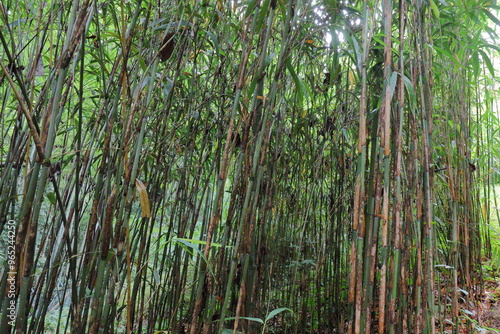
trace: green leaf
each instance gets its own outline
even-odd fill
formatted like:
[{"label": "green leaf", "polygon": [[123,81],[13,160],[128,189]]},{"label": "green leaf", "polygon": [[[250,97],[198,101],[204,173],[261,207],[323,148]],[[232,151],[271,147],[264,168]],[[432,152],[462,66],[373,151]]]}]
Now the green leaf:
[{"label": "green leaf", "polygon": [[264,67],[265,69],[276,55],[276,53],[272,53],[266,57],[264,61]]},{"label": "green leaf", "polygon": [[168,78],[167,77],[167,81],[163,86],[164,99],[165,98],[167,98],[172,90],[174,85],[174,81]]},{"label": "green leaf", "polygon": [[177,244],[187,251],[188,253],[193,254],[195,254],[188,249],[192,249],[195,252],[204,260],[207,265],[207,267],[212,275],[212,276],[216,277],[211,267],[210,266],[208,261],[204,255],[196,245],[190,241],[194,241],[190,239],[174,238],[171,241]]},{"label": "green leaf", "polygon": [[13,21],[10,25],[11,27],[15,27],[19,26],[28,21],[27,19],[20,19]]},{"label": "green leaf", "polygon": [[491,61],[491,60],[487,54],[482,50],[478,49],[478,51],[481,55],[481,57],[485,63],[492,77],[495,77],[495,70]]},{"label": "green leaf", "polygon": [[483,8],[482,10],[495,24],[500,25],[500,20],[498,20],[498,18],[489,11],[488,10]]},{"label": "green leaf", "polygon": [[[206,241],[193,239],[179,238],[175,238],[172,240],[181,240],[194,244],[206,245]],[[215,247],[218,248],[222,247],[222,244],[212,242],[211,245],[211,247]],[[233,247],[231,246],[225,246],[228,247]]]},{"label": "green leaf", "polygon": [[437,6],[433,0],[430,0],[430,7],[432,11],[434,16],[438,19],[440,18],[440,12]]},{"label": "green leaf", "polygon": [[161,31],[163,31],[173,29],[178,29],[182,27],[191,27],[192,25],[192,23],[188,21],[184,20],[180,20],[180,21],[169,22],[169,23],[159,26],[154,29],[154,32]]},{"label": "green leaf", "polygon": [[479,75],[480,67],[478,52],[474,52],[471,56],[471,62],[475,78],[476,77]]},{"label": "green leaf", "polygon": [[292,77],[296,87],[298,96],[298,103],[300,107],[302,107],[304,98],[305,90],[303,81],[298,77],[296,73],[294,68],[291,63],[290,58],[286,58],[285,63],[286,67]]},{"label": "green leaf", "polygon": [[50,202],[51,204],[55,205],[57,201],[56,196],[54,193],[55,192],[51,192],[47,194],[47,198]]},{"label": "green leaf", "polygon": [[155,285],[159,285],[161,281],[160,282],[160,277],[158,271],[158,269],[156,268],[152,268],[153,276]]},{"label": "green leaf", "polygon": [[[259,318],[247,317],[239,317],[239,319],[247,320],[257,322],[263,324],[264,324],[264,322],[263,320]],[[226,321],[234,320],[237,318],[235,317],[227,317],[223,320]]]},{"label": "green leaf", "polygon": [[220,49],[217,36],[211,32],[209,31],[205,31],[213,45],[216,51],[216,53],[219,57],[220,55]]},{"label": "green leaf", "polygon": [[350,138],[349,140],[349,136],[346,128],[342,128],[341,131],[343,135],[345,140],[348,142],[349,142]]},{"label": "green leaf", "polygon": [[354,35],[349,34],[348,37],[348,41],[350,41],[352,46],[355,53],[355,57],[353,57],[353,61],[356,63],[358,72],[358,74],[362,67],[362,55],[360,46]]},{"label": "green leaf", "polygon": [[290,309],[285,307],[281,307],[283,308],[279,308],[272,311],[266,316],[265,322],[269,321],[271,319],[278,314],[285,311],[289,311],[293,314],[294,313],[293,310]]},{"label": "green leaf", "polygon": [[413,112],[416,110],[416,96],[414,88],[409,78],[404,75],[403,76],[403,80],[405,84],[405,86],[409,96],[410,108]]},{"label": "green leaf", "polygon": [[462,67],[462,65],[458,60],[451,52],[451,51],[437,46],[435,45],[428,45],[430,46],[436,51],[440,54],[443,55],[447,57],[458,65]]},{"label": "green leaf", "polygon": [[247,9],[244,15],[245,18],[249,16],[250,16],[251,13],[253,13],[255,6],[256,8],[257,0],[250,0],[248,6],[247,4]]},{"label": "green leaf", "polygon": [[268,12],[267,10],[269,6],[269,0],[264,0],[263,2],[259,1],[258,17],[256,22],[256,26],[257,30],[259,30],[265,27],[264,21],[266,20],[268,16]]}]

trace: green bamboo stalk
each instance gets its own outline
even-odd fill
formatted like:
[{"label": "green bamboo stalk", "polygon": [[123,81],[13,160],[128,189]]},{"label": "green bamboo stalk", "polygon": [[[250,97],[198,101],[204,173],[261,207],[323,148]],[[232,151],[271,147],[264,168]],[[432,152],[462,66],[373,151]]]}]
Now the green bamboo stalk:
[{"label": "green bamboo stalk", "polygon": [[389,197],[391,190],[389,177],[390,169],[390,165],[391,147],[390,143],[391,139],[391,103],[394,89],[391,84],[393,75],[392,70],[392,1],[387,0],[383,2],[385,42],[384,51],[384,68],[385,94],[381,114],[381,140],[383,148],[383,194],[381,218],[382,219],[381,254],[379,305],[379,320],[378,329],[379,333],[385,332],[386,310],[387,269],[387,265],[389,230]]},{"label": "green bamboo stalk", "polygon": [[[401,317],[397,316],[396,305],[398,305],[401,310],[404,303],[404,298],[400,295],[403,289],[399,288],[400,282],[404,282],[401,276],[402,246],[404,237],[402,224],[403,206],[401,167],[402,161],[402,141],[405,101],[405,95],[403,78],[400,76],[398,81],[397,92],[397,102],[398,100],[396,123],[399,125],[395,135],[396,148],[396,152],[394,172],[394,194],[395,198],[394,211],[394,260],[391,264],[391,270],[392,276],[391,285],[391,289],[389,297],[389,312],[388,316],[389,326],[389,333],[394,334],[397,329],[402,330]],[[404,37],[406,25],[406,2],[399,2],[399,52],[400,56],[398,68],[400,73],[405,73],[404,42]]]},{"label": "green bamboo stalk", "polygon": [[352,242],[350,254],[350,277],[349,300],[351,307],[351,312],[348,333],[361,333],[362,302],[363,300],[361,288],[363,261],[362,262],[363,247],[363,243],[365,235],[365,219],[364,215],[365,197],[365,171],[367,160],[367,124],[367,61],[372,35],[372,31],[369,27],[369,23],[371,16],[368,1],[364,1],[363,10],[363,28],[362,37],[363,45],[361,57],[358,66],[361,77],[361,91],[359,121],[359,133],[357,155],[358,153],[358,164],[356,177],[353,218],[353,228]]}]

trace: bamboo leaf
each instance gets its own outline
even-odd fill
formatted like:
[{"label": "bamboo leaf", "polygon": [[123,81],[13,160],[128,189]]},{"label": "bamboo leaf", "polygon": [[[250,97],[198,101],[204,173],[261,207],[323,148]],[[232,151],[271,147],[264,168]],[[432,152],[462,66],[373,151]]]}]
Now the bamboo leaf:
[{"label": "bamboo leaf", "polygon": [[474,52],[471,56],[471,62],[475,78],[476,77],[479,75],[480,68],[480,64],[479,59],[478,52]]},{"label": "bamboo leaf", "polygon": [[483,8],[482,9],[483,13],[491,19],[489,20],[491,20],[496,24],[500,26],[500,20],[494,15],[489,11],[487,9]]},{"label": "bamboo leaf", "polygon": [[47,198],[51,204],[55,205],[57,201],[56,198],[56,196],[54,192],[51,192],[46,195],[47,197]]},{"label": "bamboo leaf", "polygon": [[264,68],[265,68],[269,65],[272,60],[276,55],[276,53],[272,53],[270,54],[265,58],[264,63]]},{"label": "bamboo leaf", "polygon": [[175,48],[176,41],[174,37],[175,33],[176,32],[170,32],[165,35],[163,39],[162,45],[159,51],[158,50],[159,57],[161,62],[168,60],[171,56]]},{"label": "bamboo leaf", "polygon": [[433,0],[430,0],[429,5],[430,3],[430,7],[434,16],[438,19],[440,18],[440,14],[439,10],[437,6]]},{"label": "bamboo leaf", "polygon": [[351,42],[355,56],[352,58],[355,60],[356,68],[360,71],[362,67],[362,54],[361,49],[355,35],[351,34],[348,35],[348,40]]},{"label": "bamboo leaf", "polygon": [[403,76],[403,80],[405,84],[405,87],[407,91],[409,96],[410,108],[413,111],[417,110],[416,109],[416,96],[414,88],[409,78],[404,75]]},{"label": "bamboo leaf", "polygon": [[288,312],[294,313],[293,310],[290,309],[285,307],[281,307],[281,308],[276,309],[270,312],[266,317],[265,322],[269,321],[271,319],[278,314],[285,311],[290,311]]},{"label": "bamboo leaf", "polygon": [[[185,241],[193,244],[206,245],[206,241],[202,240],[193,239],[179,238],[175,238],[175,240],[183,240]],[[218,243],[211,242],[211,247],[215,247],[218,248],[222,247],[222,244]],[[225,246],[228,247],[233,247],[231,246]]]},{"label": "bamboo leaf", "polygon": [[428,45],[438,52],[438,54],[444,55],[445,56],[461,67],[463,67],[461,63],[459,61],[456,54],[452,54],[452,52],[443,48],[439,47],[435,45]]},{"label": "bamboo leaf", "polygon": [[151,217],[150,208],[150,203],[148,193],[146,187],[143,182],[138,179],[136,179],[136,187],[140,197],[140,202],[142,210],[142,217]]},{"label": "bamboo leaf", "polygon": [[[179,20],[181,21],[177,21],[166,23],[168,24],[161,25],[154,29],[155,32],[160,31],[164,31],[172,29],[188,28],[193,26],[191,22],[184,20]],[[164,19],[160,20],[163,21],[164,21]]]},{"label": "bamboo leaf", "polygon": [[[211,274],[215,277],[215,275],[208,261],[204,255],[196,245],[189,241],[189,239],[178,238],[174,238],[170,241],[177,244],[190,253],[194,255],[193,251],[197,254],[203,259],[207,265],[207,267]],[[189,251],[190,248],[192,251]]]},{"label": "bamboo leaf", "polygon": [[[239,317],[239,319],[247,320],[257,322],[261,324],[264,324],[264,322],[263,320],[259,318],[249,317]],[[235,317],[228,317],[223,320],[226,321],[234,320],[237,318]]]},{"label": "bamboo leaf", "polygon": [[297,91],[298,99],[298,103],[300,107],[303,107],[304,97],[304,96],[307,92],[305,88],[305,86],[301,78],[299,78],[295,71],[294,67],[292,66],[290,58],[289,58],[285,61],[285,65],[290,74],[291,75],[296,87]]},{"label": "bamboo leaf", "polygon": [[349,87],[349,91],[351,91],[353,90],[355,86],[355,82],[354,75],[353,71],[349,70],[348,71],[348,75]]},{"label": "bamboo leaf", "polygon": [[250,16],[251,12],[252,14],[257,4],[257,0],[249,0],[248,3],[246,11],[244,15],[245,18]]},{"label": "bamboo leaf", "polygon": [[209,31],[205,31],[213,45],[216,51],[216,53],[219,57],[220,55],[220,48],[218,40],[216,35],[213,33]]},{"label": "bamboo leaf", "polygon": [[174,82],[170,78],[166,78],[166,82],[167,81],[163,86],[163,90],[164,98],[167,98],[172,90],[174,86]]},{"label": "bamboo leaf", "polygon": [[478,49],[478,51],[481,55],[481,57],[485,63],[492,77],[495,77],[495,70],[491,60],[484,50]]}]

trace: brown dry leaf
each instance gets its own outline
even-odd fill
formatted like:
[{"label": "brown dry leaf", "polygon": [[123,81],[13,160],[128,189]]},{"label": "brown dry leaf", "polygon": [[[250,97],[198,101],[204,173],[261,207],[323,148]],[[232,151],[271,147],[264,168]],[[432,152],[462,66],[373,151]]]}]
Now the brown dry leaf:
[{"label": "brown dry leaf", "polygon": [[162,45],[158,53],[159,57],[162,62],[167,60],[170,58],[175,47],[175,40],[173,37],[175,33],[176,32],[173,32],[166,34],[163,40]]}]

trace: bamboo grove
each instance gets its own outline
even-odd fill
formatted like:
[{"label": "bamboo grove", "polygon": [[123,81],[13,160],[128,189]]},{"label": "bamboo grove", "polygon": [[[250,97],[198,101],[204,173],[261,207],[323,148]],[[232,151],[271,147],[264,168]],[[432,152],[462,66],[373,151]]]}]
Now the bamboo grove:
[{"label": "bamboo grove", "polygon": [[[494,182],[492,128],[495,93],[493,57],[497,7],[489,1],[420,0],[310,1],[294,0],[78,1],[5,1],[1,3],[0,223],[2,256],[0,333],[448,333],[472,332],[481,323],[475,306],[482,293],[481,262],[492,238],[485,227],[491,213],[481,205],[480,189]],[[7,256],[10,226],[15,226],[15,255]]]}]

